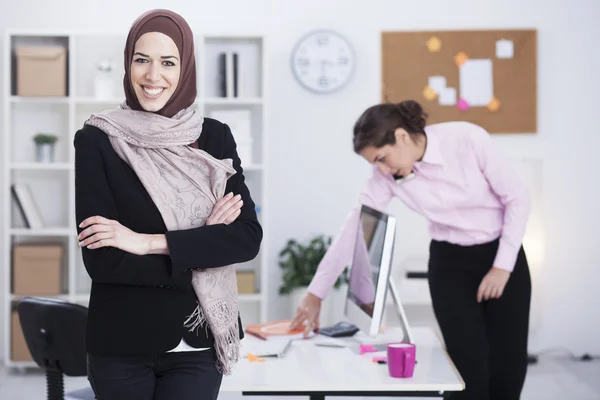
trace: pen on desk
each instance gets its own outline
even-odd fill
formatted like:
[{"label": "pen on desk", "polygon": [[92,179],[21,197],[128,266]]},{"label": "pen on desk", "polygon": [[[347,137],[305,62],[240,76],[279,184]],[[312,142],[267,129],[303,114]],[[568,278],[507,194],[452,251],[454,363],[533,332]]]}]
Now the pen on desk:
[{"label": "pen on desk", "polygon": [[248,331],[245,333],[247,333],[258,338],[262,340],[267,340],[267,337],[264,336],[256,332],[252,331]]},{"label": "pen on desk", "polygon": [[331,343],[318,342],[314,344],[317,346],[324,347],[340,348],[344,348],[347,347],[347,346],[343,344]]}]

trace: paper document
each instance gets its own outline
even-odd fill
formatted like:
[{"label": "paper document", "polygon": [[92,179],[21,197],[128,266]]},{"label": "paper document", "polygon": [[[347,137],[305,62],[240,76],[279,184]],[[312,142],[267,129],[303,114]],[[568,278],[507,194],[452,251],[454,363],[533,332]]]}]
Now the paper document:
[{"label": "paper document", "polygon": [[462,64],[459,68],[460,97],[467,102],[470,107],[479,106],[487,106],[494,96],[493,85],[493,78],[492,61],[489,59],[469,59]]},{"label": "paper document", "polygon": [[500,59],[512,59],[514,54],[514,44],[512,40],[501,39],[496,42],[496,57]]},{"label": "paper document", "polygon": [[440,94],[445,87],[446,89],[446,78],[443,76],[430,76],[428,80],[428,86],[432,88],[438,94]]},{"label": "paper document", "polygon": [[440,92],[439,99],[439,104],[441,105],[448,106],[452,106],[456,105],[456,89],[454,88],[445,88]]}]

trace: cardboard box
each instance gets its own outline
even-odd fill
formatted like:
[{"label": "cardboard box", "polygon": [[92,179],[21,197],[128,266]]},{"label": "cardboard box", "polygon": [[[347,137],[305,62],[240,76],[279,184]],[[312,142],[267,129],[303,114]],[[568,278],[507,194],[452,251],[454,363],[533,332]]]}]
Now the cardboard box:
[{"label": "cardboard box", "polygon": [[236,273],[237,277],[238,291],[239,294],[255,294],[255,273],[251,271],[237,271]]},{"label": "cardboard box", "polygon": [[66,48],[58,46],[23,46],[15,49],[17,64],[16,72],[17,74],[17,96],[56,96],[61,97],[67,95],[67,53]]},{"label": "cardboard box", "polygon": [[10,356],[12,361],[31,361],[33,360],[27,345],[20,325],[18,313],[13,310],[11,318],[11,354]]},{"label": "cardboard box", "polygon": [[13,249],[13,293],[16,295],[57,295],[61,294],[62,271],[63,259],[63,247],[60,245],[16,245]]}]

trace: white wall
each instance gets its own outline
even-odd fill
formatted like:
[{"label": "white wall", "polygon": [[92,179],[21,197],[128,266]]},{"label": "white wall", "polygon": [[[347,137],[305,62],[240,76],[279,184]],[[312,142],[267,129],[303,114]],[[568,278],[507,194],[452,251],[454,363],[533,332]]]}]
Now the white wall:
[{"label": "white wall", "polygon": [[[597,311],[600,306],[600,292],[595,288],[600,279],[599,257],[595,251],[600,232],[597,215],[599,190],[595,171],[600,170],[600,159],[597,155],[600,138],[600,78],[600,57],[598,50],[600,3],[596,0],[517,1],[447,0],[396,1],[390,0],[349,1],[335,0],[306,0],[299,2],[280,0],[178,1],[106,2],[21,0],[10,5],[4,0],[0,15],[0,28],[101,29],[125,31],[136,16],[147,8],[168,6],[186,17],[194,30],[212,33],[263,32],[268,35],[270,47],[268,95],[271,99],[268,122],[270,137],[269,153],[271,171],[268,182],[271,239],[269,257],[272,261],[270,318],[288,317],[288,304],[277,296],[279,275],[276,259],[279,249],[289,237],[304,239],[319,233],[334,234],[352,206],[368,172],[368,165],[351,152],[351,128],[358,115],[368,106],[380,100],[380,34],[382,30],[409,30],[513,28],[538,28],[538,87],[539,133],[535,135],[494,136],[494,140],[513,158],[530,157],[542,160],[545,243],[542,269],[537,273],[541,307],[540,326],[532,333],[531,348],[536,349],[552,345],[565,345],[578,352],[588,351],[600,355],[600,319]],[[307,31],[315,28],[332,28],[346,35],[354,46],[358,57],[358,66],[353,80],[342,92],[328,96],[315,96],[303,90],[294,82],[289,66],[290,52],[296,40]],[[425,222],[396,203],[392,208],[400,220],[398,254],[426,254],[428,240]]]}]

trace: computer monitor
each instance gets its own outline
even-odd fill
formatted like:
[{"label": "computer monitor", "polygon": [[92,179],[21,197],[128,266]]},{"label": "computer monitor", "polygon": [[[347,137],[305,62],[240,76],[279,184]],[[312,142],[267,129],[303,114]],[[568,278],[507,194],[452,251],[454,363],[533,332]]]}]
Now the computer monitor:
[{"label": "computer monitor", "polygon": [[388,288],[391,292],[404,334],[404,340],[412,341],[407,319],[400,301],[398,292],[390,274],[392,263],[396,226],[396,218],[390,215],[362,204],[359,218],[353,256],[350,268],[348,289],[345,308],[345,316],[364,333],[372,337],[378,336],[386,303]]}]

